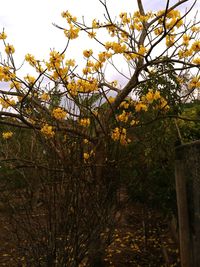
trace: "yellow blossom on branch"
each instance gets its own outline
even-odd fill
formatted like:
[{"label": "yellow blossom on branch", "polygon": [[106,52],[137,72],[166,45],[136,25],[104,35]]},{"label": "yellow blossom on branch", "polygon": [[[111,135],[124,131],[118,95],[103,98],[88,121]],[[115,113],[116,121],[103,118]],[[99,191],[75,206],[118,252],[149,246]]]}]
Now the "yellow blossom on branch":
[{"label": "yellow blossom on branch", "polygon": [[28,53],[28,54],[25,55],[25,60],[32,66],[36,66],[37,62],[34,56]]},{"label": "yellow blossom on branch", "polygon": [[144,111],[146,112],[148,109],[147,105],[141,102],[137,102],[139,103],[136,103],[135,107],[135,111],[137,112]]},{"label": "yellow blossom on branch", "polygon": [[127,132],[125,128],[121,128],[117,127],[114,129],[113,130],[111,134],[111,138],[115,141],[119,141],[121,145],[125,145],[129,143],[130,143],[130,139],[127,139]]},{"label": "yellow blossom on branch", "polygon": [[142,45],[140,45],[139,49],[138,54],[143,56],[147,51],[147,49]]},{"label": "yellow blossom on branch", "polygon": [[95,21],[97,20],[95,18],[92,22],[92,28],[95,29],[99,28],[100,26],[99,22]]},{"label": "yellow blossom on branch", "polygon": [[163,27],[159,27],[154,30],[155,35],[161,35],[163,32]]},{"label": "yellow blossom on branch", "polygon": [[191,48],[194,52],[199,52],[200,50],[200,40],[195,41],[192,45]]},{"label": "yellow blossom on branch", "polygon": [[197,77],[193,77],[189,83],[188,86],[189,89],[200,88],[200,76],[195,76]]},{"label": "yellow blossom on branch", "polygon": [[40,99],[44,101],[48,101],[50,98],[49,94],[47,93],[43,93],[40,97]]},{"label": "yellow blossom on branch", "polygon": [[84,161],[86,161],[90,158],[90,154],[86,152],[84,153],[83,154]]},{"label": "yellow blossom on branch", "polygon": [[196,57],[198,58],[195,58],[191,61],[195,64],[200,65],[200,57]]},{"label": "yellow blossom on branch", "polygon": [[83,118],[79,120],[79,124],[84,127],[88,127],[90,124],[90,119],[88,118]]},{"label": "yellow blossom on branch", "polygon": [[175,40],[175,36],[173,35],[167,35],[166,38],[166,46],[169,47],[170,47],[174,44]]},{"label": "yellow blossom on branch", "polygon": [[80,29],[76,27],[74,27],[71,23],[70,25],[70,29],[68,30],[64,30],[64,32],[65,36],[69,39],[76,39],[78,37]]},{"label": "yellow blossom on branch", "polygon": [[118,114],[117,119],[118,121],[126,123],[128,121],[130,113],[123,110],[123,111],[119,116]]},{"label": "yellow blossom on branch", "polygon": [[53,126],[47,125],[49,124],[45,124],[41,129],[42,130],[40,130],[43,135],[47,138],[53,138],[55,134],[55,132],[53,130]]},{"label": "yellow blossom on branch", "polygon": [[75,65],[76,64],[74,59],[68,59],[67,61],[66,59],[66,64],[65,62],[66,66],[70,67],[74,67]]},{"label": "yellow blossom on branch", "polygon": [[23,78],[30,84],[28,85],[33,85],[35,83],[36,79],[36,78],[28,74],[26,74],[28,75]]},{"label": "yellow blossom on branch", "polygon": [[0,33],[0,40],[4,40],[8,37],[7,36],[5,32],[1,32],[3,33]]},{"label": "yellow blossom on branch", "polygon": [[10,83],[10,88],[13,89],[14,88],[18,90],[20,90],[22,86],[22,84],[20,82],[16,81],[12,81],[11,85]]},{"label": "yellow blossom on branch", "polygon": [[96,37],[96,32],[92,31],[88,33],[88,35],[91,39]]},{"label": "yellow blossom on branch", "polygon": [[77,18],[76,17],[71,15],[69,11],[65,11],[61,13],[61,16],[66,19],[68,23],[71,23],[72,21],[75,22],[77,21]]},{"label": "yellow blossom on branch", "polygon": [[13,45],[11,45],[7,44],[5,47],[5,52],[8,54],[13,54],[15,51],[15,49]]},{"label": "yellow blossom on branch", "polygon": [[93,53],[92,49],[88,49],[90,50],[84,50],[83,53],[84,57],[89,58]]},{"label": "yellow blossom on branch", "polygon": [[10,81],[15,78],[15,74],[13,73],[12,72],[11,68],[7,66],[0,66],[0,81],[4,81],[6,82]]},{"label": "yellow blossom on branch", "polygon": [[6,99],[0,98],[0,105],[4,108],[6,109],[10,107],[13,107],[16,103],[14,99],[12,99],[4,98]]},{"label": "yellow blossom on branch", "polygon": [[3,132],[2,135],[3,139],[9,139],[13,136],[13,132],[9,131],[10,132]]},{"label": "yellow blossom on branch", "polygon": [[61,120],[66,118],[67,112],[62,109],[63,108],[58,107],[58,108],[53,109],[52,114],[52,116],[58,120]]},{"label": "yellow blossom on branch", "polygon": [[138,120],[133,120],[135,119],[131,120],[130,124],[131,126],[135,126],[140,123],[139,122]]},{"label": "yellow blossom on branch", "polygon": [[183,40],[182,44],[186,46],[188,46],[189,45],[190,37],[186,34],[183,35]]}]

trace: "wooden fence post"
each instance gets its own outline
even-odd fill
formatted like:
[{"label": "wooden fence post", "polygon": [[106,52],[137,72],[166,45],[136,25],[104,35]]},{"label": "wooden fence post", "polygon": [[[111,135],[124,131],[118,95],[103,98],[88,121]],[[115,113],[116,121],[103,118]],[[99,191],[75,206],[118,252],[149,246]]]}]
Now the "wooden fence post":
[{"label": "wooden fence post", "polygon": [[178,211],[179,233],[180,247],[181,267],[192,267],[190,264],[190,253],[191,249],[190,242],[190,233],[189,224],[188,209],[187,196],[186,183],[186,179],[184,173],[184,168],[183,161],[179,159],[177,160],[176,161],[175,169],[176,185],[177,203]]}]

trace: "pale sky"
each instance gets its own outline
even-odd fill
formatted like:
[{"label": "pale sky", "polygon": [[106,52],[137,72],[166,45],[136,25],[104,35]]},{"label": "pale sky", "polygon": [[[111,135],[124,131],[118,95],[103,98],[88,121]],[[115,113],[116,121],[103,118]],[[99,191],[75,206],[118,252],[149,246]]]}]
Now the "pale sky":
[{"label": "pale sky", "polygon": [[[103,18],[103,13],[105,13],[103,7],[98,0],[36,0],[32,1],[24,0],[7,0],[9,1],[0,0],[0,32],[4,29],[8,36],[6,41],[14,45],[16,50],[14,57],[18,64],[20,65],[24,58],[25,54],[30,53],[36,56],[37,59],[47,59],[49,54],[50,49],[54,48],[59,51],[62,51],[66,43],[66,38],[63,32],[52,25],[53,22],[61,26],[65,27],[66,23],[64,19],[61,16],[61,12],[68,10],[78,18],[84,16],[86,22],[94,18]],[[137,8],[137,4],[136,0],[107,0],[108,7],[113,18],[122,11],[126,11],[131,13]],[[87,42],[81,41],[72,41],[70,47],[69,57],[75,55],[81,55],[83,49],[90,48],[90,44]],[[152,10],[163,9],[166,2],[166,0],[144,0],[145,10]],[[0,50],[4,49],[3,48],[2,44],[0,44]],[[171,3],[176,2],[176,0],[171,0]]]}]

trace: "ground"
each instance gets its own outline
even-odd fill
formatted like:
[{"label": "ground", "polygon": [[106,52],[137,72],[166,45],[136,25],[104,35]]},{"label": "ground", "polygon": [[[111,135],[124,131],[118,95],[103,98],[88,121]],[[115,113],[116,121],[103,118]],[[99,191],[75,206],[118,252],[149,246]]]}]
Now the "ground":
[{"label": "ground", "polygon": [[[118,213],[116,218],[117,222],[116,228],[113,235],[111,244],[107,247],[104,259],[105,267],[163,267],[180,266],[179,253],[176,241],[169,226],[170,220],[159,211],[154,210],[141,203],[134,203],[127,201],[122,201],[122,205],[121,209]],[[26,265],[17,265],[15,257],[15,245],[9,240],[9,236],[6,234],[10,227],[4,213],[1,212],[0,223],[0,266],[13,267],[26,267]]]}]

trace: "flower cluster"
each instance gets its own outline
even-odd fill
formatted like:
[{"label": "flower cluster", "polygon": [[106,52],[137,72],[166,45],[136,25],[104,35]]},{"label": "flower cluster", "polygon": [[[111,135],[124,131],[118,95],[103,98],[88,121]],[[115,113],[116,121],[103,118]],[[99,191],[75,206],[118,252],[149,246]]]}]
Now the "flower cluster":
[{"label": "flower cluster", "polygon": [[88,127],[90,124],[90,118],[83,118],[79,120],[79,124],[84,127]]},{"label": "flower cluster", "polygon": [[53,109],[52,114],[52,116],[58,120],[60,120],[65,119],[67,114],[66,111],[65,112],[62,108],[58,107],[58,108]]},{"label": "flower cluster", "polygon": [[83,53],[84,57],[88,58],[93,54],[93,50],[91,49],[87,50],[84,50]]},{"label": "flower cluster", "polygon": [[126,123],[128,121],[130,114],[130,113],[125,111],[124,109],[123,111],[119,116],[118,114],[117,119],[118,121]]},{"label": "flower cluster", "polygon": [[5,52],[8,54],[13,54],[15,51],[15,49],[13,45],[11,45],[7,44],[5,47]]},{"label": "flower cluster", "polygon": [[121,145],[128,145],[126,144],[130,143],[130,139],[127,139],[127,130],[124,128],[115,127],[117,128],[113,129],[112,133],[111,134],[111,138],[115,141],[119,141]]},{"label": "flower cluster", "polygon": [[48,101],[50,98],[49,94],[44,92],[40,97],[40,99],[44,101]]},{"label": "flower cluster", "polygon": [[9,131],[7,132],[3,132],[2,134],[2,138],[8,140],[6,139],[10,139],[13,135],[13,132]]},{"label": "flower cluster", "polygon": [[64,32],[65,36],[69,39],[76,39],[78,37],[80,29],[76,27],[75,27],[71,24],[69,24],[70,28],[67,30],[68,29],[64,30]]},{"label": "flower cluster", "polygon": [[55,133],[53,130],[53,126],[47,125],[49,124],[45,124],[41,129],[41,131],[40,129],[41,133],[46,137],[44,138],[50,138],[54,137]]},{"label": "flower cluster", "polygon": [[79,93],[87,93],[92,92],[98,90],[98,83],[97,79],[88,77],[90,78],[86,79],[88,80],[80,79],[76,80],[78,81],[73,80],[68,84],[67,88],[72,95],[77,95]]},{"label": "flower cluster", "polygon": [[0,66],[0,81],[4,81],[6,82],[10,81],[15,78],[15,74],[13,73],[12,72],[10,67],[8,66]]},{"label": "flower cluster", "polygon": [[16,103],[14,99],[12,99],[4,98],[6,99],[0,98],[0,105],[4,108],[6,109],[15,105]]},{"label": "flower cluster", "polygon": [[200,76],[195,76],[197,77],[193,77],[190,81],[188,85],[188,88],[191,89],[200,88]]},{"label": "flower cluster", "polygon": [[54,50],[50,52],[50,55],[49,62],[46,62],[46,67],[47,65],[48,70],[52,70],[59,69],[61,65],[61,63],[62,63],[65,56],[65,55],[58,52]]},{"label": "flower cluster", "polygon": [[23,78],[29,83],[29,86],[31,86],[36,82],[36,78],[28,74]]},{"label": "flower cluster", "polygon": [[112,42],[106,42],[105,45],[106,50],[112,49],[113,50],[115,54],[121,53],[125,53],[123,52],[127,51],[127,47],[126,45],[122,43]]},{"label": "flower cluster", "polygon": [[163,110],[167,111],[169,108],[169,106],[165,98],[164,98],[160,95],[160,91],[156,90],[157,91],[153,91],[151,88],[147,93],[146,95],[142,96],[140,101],[135,103],[135,110],[136,112],[145,111],[145,112],[148,111],[149,106],[153,104],[153,106],[154,108]]},{"label": "flower cluster", "polygon": [[4,32],[0,33],[0,40],[5,40],[7,37],[6,33],[3,31]]}]

